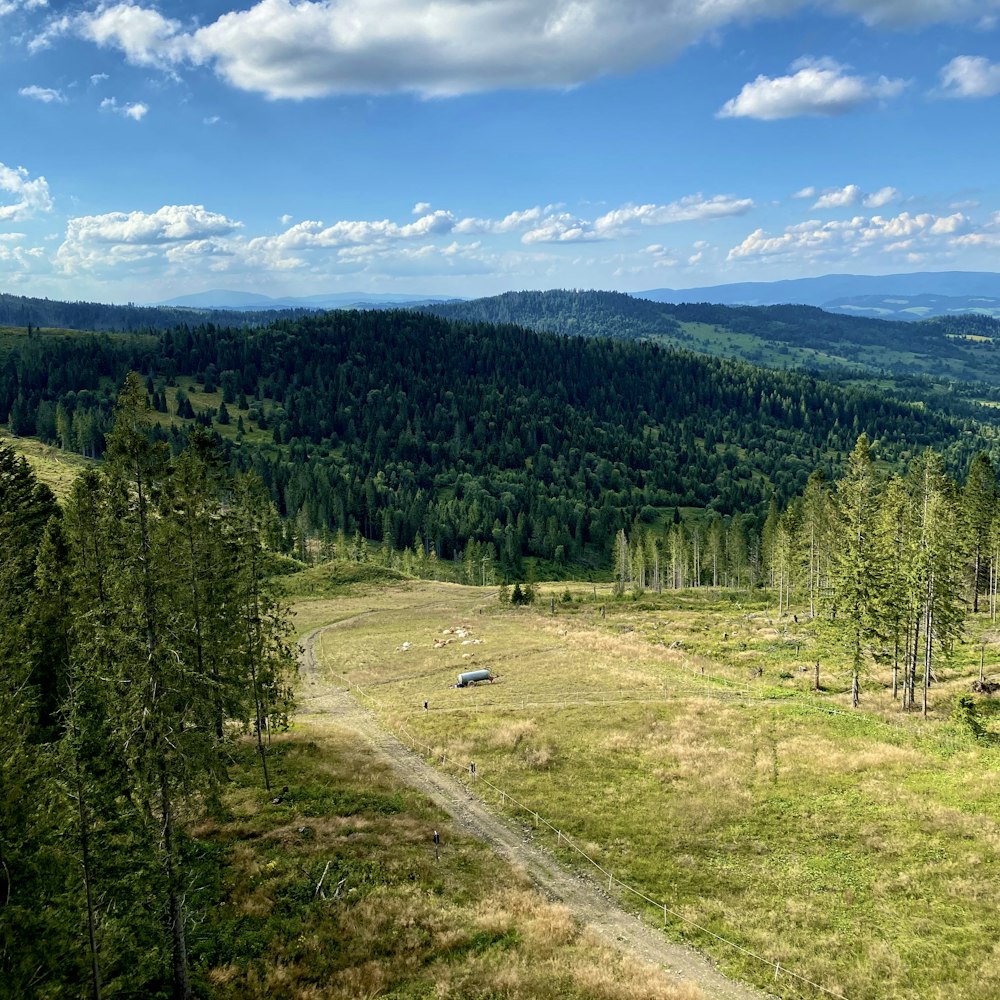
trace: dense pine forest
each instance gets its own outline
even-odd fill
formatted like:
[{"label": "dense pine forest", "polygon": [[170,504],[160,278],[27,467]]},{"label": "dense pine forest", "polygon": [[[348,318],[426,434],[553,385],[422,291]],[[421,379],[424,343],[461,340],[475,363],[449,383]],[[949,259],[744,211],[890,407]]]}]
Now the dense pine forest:
[{"label": "dense pine forest", "polygon": [[489,551],[505,576],[519,577],[524,556],[604,568],[619,529],[667,522],[693,510],[742,520],[759,532],[772,497],[783,508],[819,467],[832,479],[861,433],[869,434],[880,461],[903,465],[930,445],[941,451],[955,474],[983,447],[982,428],[866,389],[838,387],[807,375],[771,371],[652,344],[555,336],[517,327],[447,322],[422,313],[400,312],[331,312],[252,330],[202,325],[131,337],[61,334],[7,336],[0,378],[0,417],[15,435],[29,435],[96,458],[105,452],[115,396],[128,370],[140,371],[157,415],[151,433],[178,455],[198,424],[212,436],[229,471],[256,473],[296,537],[358,534],[397,550],[412,549],[439,559],[459,558],[470,543]]},{"label": "dense pine forest", "polygon": [[163,444],[150,440],[146,393],[138,377],[129,377],[109,434],[103,468],[80,475],[63,509],[8,447],[0,446],[0,663],[0,802],[0,993],[10,997],[56,997],[70,995],[102,996],[191,996],[187,932],[213,888],[199,885],[194,874],[203,864],[181,823],[190,803],[216,803],[234,748],[246,730],[256,733],[262,785],[268,786],[267,742],[288,713],[294,657],[285,612],[269,591],[265,542],[271,509],[253,475],[234,480],[224,475],[208,436],[195,431],[186,450],[172,458]]},{"label": "dense pine forest", "polygon": [[168,329],[187,322],[210,322],[238,326],[262,326],[281,318],[308,314],[308,309],[295,309],[242,311],[219,309],[196,309],[166,306],[113,305],[89,302],[66,302],[0,293],[0,326],[58,328],[87,331],[132,332]]},{"label": "dense pine forest", "polygon": [[910,322],[848,316],[805,305],[731,306],[708,303],[660,303],[616,292],[553,290],[512,292],[476,300],[436,304],[421,308],[445,318],[486,323],[512,323],[538,330],[577,336],[608,336],[621,339],[652,340],[724,357],[735,357],[776,368],[799,367],[837,374],[845,366],[874,373],[892,373],[895,377],[934,376],[974,382],[996,382],[1000,367],[995,345],[1000,334],[1000,321],[988,316],[972,314]]}]

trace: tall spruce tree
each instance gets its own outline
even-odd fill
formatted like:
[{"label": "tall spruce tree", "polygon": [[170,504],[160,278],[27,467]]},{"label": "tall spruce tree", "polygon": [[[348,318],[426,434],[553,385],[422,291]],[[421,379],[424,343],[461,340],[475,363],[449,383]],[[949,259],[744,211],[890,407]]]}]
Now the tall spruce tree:
[{"label": "tall spruce tree", "polygon": [[868,438],[862,434],[850,456],[845,476],[838,484],[834,505],[834,514],[839,545],[835,550],[831,571],[830,626],[849,653],[852,673],[851,696],[854,708],[859,704],[861,679],[882,639],[884,628],[884,610],[883,595],[884,573],[875,540],[875,519],[879,484],[873,466]]},{"label": "tall spruce tree", "polygon": [[979,613],[979,595],[988,588],[991,569],[989,538],[991,525],[997,513],[998,495],[997,472],[988,455],[980,452],[971,463],[962,495],[963,533],[969,561],[969,574],[973,613]]},{"label": "tall spruce tree", "polygon": [[962,592],[962,544],[958,496],[954,483],[944,475],[942,457],[928,448],[911,466],[908,478],[913,498],[917,544],[911,579],[913,601],[918,613],[913,624],[913,656],[911,669],[909,705],[913,704],[915,674],[922,664],[922,712],[925,717],[928,711],[928,692],[933,679],[933,662],[936,649],[948,654],[961,630],[964,612]]}]

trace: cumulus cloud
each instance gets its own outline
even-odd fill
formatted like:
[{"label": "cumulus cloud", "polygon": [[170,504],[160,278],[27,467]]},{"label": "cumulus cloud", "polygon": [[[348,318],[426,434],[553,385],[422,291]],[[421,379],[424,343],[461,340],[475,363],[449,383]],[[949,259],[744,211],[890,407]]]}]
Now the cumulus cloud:
[{"label": "cumulus cloud", "polygon": [[[646,0],[412,0],[260,0],[247,8],[229,11],[202,27],[166,16],[150,5],[124,0],[52,19],[32,45],[43,48],[60,35],[71,34],[120,51],[131,64],[174,72],[183,65],[208,65],[234,87],[274,98],[306,99],[337,93],[416,93],[430,98],[504,88],[571,87],[609,73],[626,72],[672,58],[689,45],[733,23],[784,14],[806,5],[804,0],[677,0],[657,4]],[[792,78],[759,79],[727,106],[736,115],[766,99],[773,118],[775,106],[809,107],[792,113],[832,114],[899,91],[900,81],[869,81],[843,74],[824,78],[839,92],[825,101],[809,88],[801,67]],[[998,0],[824,0],[818,6],[877,25],[900,26],[979,19],[997,12]],[[792,80],[798,98],[778,96],[783,80]]]},{"label": "cumulus cloud", "polygon": [[33,51],[49,47],[59,36],[72,35],[82,38],[104,48],[113,48],[122,52],[129,63],[139,66],[167,69],[190,58],[190,37],[184,32],[182,22],[162,16],[158,11],[131,3],[119,3],[113,5],[103,4],[93,11],[62,15],[49,21],[44,30],[33,38],[28,47]]},{"label": "cumulus cloud", "polygon": [[412,214],[417,215],[424,215],[431,211],[432,207],[431,203],[422,201],[415,204],[412,210]]},{"label": "cumulus cloud", "polygon": [[[189,42],[192,60],[213,64],[220,75],[234,86],[273,97],[304,98],[339,92],[416,92],[426,96],[446,96],[504,87],[566,87],[612,72],[623,71],[677,54],[687,45],[733,19],[733,6],[706,3],[653,5],[643,0],[509,0],[503,3],[484,3],[477,0],[441,0],[433,5],[417,0],[342,0],[336,3],[263,0],[247,10],[231,12],[193,33]],[[767,6],[764,0],[742,0],[735,7]]]},{"label": "cumulus cloud", "polygon": [[250,241],[249,245],[252,250],[262,250],[266,248],[280,252],[320,249],[326,250],[355,245],[369,245],[416,238],[423,238],[433,234],[449,233],[454,227],[454,218],[451,213],[439,210],[423,216],[410,223],[402,225],[386,219],[374,221],[362,220],[344,220],[328,225],[316,220],[306,220],[296,224],[277,236],[258,237]]},{"label": "cumulus cloud", "polygon": [[978,98],[991,97],[1000,93],[1000,63],[992,63],[984,57],[963,55],[953,59],[940,70],[941,91],[945,96],[953,98]]},{"label": "cumulus cloud", "polygon": [[[477,273],[487,260],[492,271],[503,271],[509,261],[531,262],[547,269],[555,258],[537,251],[486,248],[476,236],[518,239],[526,248],[541,244],[564,245],[621,239],[646,228],[739,215],[753,207],[753,201],[728,195],[707,196],[696,193],[665,204],[627,204],[593,219],[583,218],[556,204],[514,210],[497,219],[456,216],[453,212],[418,203],[424,213],[408,221],[356,219],[326,222],[315,218],[294,222],[289,214],[281,217],[282,230],[276,233],[244,235],[241,223],[197,205],[165,206],[155,212],[115,212],[71,219],[54,261],[66,273],[103,271],[126,265],[131,268],[203,269],[236,273],[292,271],[327,276],[391,265],[392,273]],[[686,255],[652,243],[643,254],[646,266],[667,267],[699,253],[707,244],[698,241]]]},{"label": "cumulus cloud", "polygon": [[600,234],[593,228],[592,224],[569,213],[563,212],[547,216],[536,225],[525,232],[522,237],[522,242],[526,244],[551,243],[569,243],[595,240],[601,238]]},{"label": "cumulus cloud", "polygon": [[716,116],[723,118],[747,117],[763,120],[775,120],[801,116],[834,116],[848,113],[877,100],[886,100],[899,95],[906,85],[903,80],[880,77],[873,79],[851,74],[849,68],[831,59],[802,58],[792,65],[790,75],[772,78],[762,75],[744,86],[739,95],[725,103]]},{"label": "cumulus cloud", "polygon": [[157,256],[187,243],[207,248],[212,240],[232,234],[241,228],[241,223],[207,210],[202,205],[169,205],[150,213],[135,211],[129,213],[115,212],[98,215],[74,217],[68,221],[65,237],[55,256],[56,262],[67,271],[85,269]]},{"label": "cumulus cloud", "polygon": [[500,234],[520,232],[523,244],[587,242],[621,237],[641,226],[662,226],[685,222],[700,221],[744,214],[755,206],[753,201],[728,195],[705,196],[701,194],[693,194],[666,204],[628,204],[612,210],[592,220],[585,219],[566,211],[559,205],[536,206],[512,212],[500,219],[464,218],[455,223],[454,232],[461,234]]},{"label": "cumulus cloud", "polygon": [[65,103],[66,99],[64,94],[59,89],[41,87],[34,85],[19,88],[18,95],[46,103]]},{"label": "cumulus cloud", "polygon": [[727,195],[718,195],[707,198],[700,194],[694,194],[667,204],[628,205],[607,213],[594,221],[594,228],[598,233],[609,235],[623,231],[631,224],[638,223],[644,225],[665,225],[683,222],[705,220],[745,214],[755,206],[751,199],[740,199]]},{"label": "cumulus cloud", "polygon": [[728,252],[728,260],[795,255],[800,261],[836,255],[850,257],[867,250],[886,252],[908,250],[918,245],[933,245],[937,237],[958,237],[971,227],[970,219],[959,212],[944,217],[928,213],[912,214],[903,212],[895,216],[859,215],[846,219],[824,222],[809,220],[788,227],[779,235],[772,235],[758,228]]},{"label": "cumulus cloud", "polygon": [[0,162],[0,223],[21,220],[40,212],[47,212],[52,209],[53,203],[46,179],[41,176],[33,179],[24,167],[10,167]]},{"label": "cumulus cloud", "polygon": [[[455,225],[455,232],[462,234],[481,234],[486,233],[501,234],[531,229],[544,218],[552,217],[561,206],[550,205],[545,207],[535,206],[528,209],[514,211],[497,220],[481,218],[464,218]],[[568,220],[569,216],[563,217]]]},{"label": "cumulus cloud", "polygon": [[796,199],[815,198],[812,208],[823,210],[850,207],[860,203],[867,208],[875,209],[883,207],[897,198],[899,193],[895,187],[885,186],[873,192],[865,192],[858,184],[849,184],[839,188],[827,188],[821,191],[812,186],[802,189],[791,196]]},{"label": "cumulus cloud", "polygon": [[100,105],[101,109],[109,111],[138,122],[148,113],[149,109],[146,104],[140,102],[120,104],[115,97],[109,97],[102,100]]},{"label": "cumulus cloud", "polygon": [[817,200],[812,207],[820,209],[843,207],[854,205],[859,201],[862,193],[860,187],[854,184],[849,184],[842,188],[826,190]]},{"label": "cumulus cloud", "polygon": [[885,186],[877,191],[867,194],[862,201],[865,208],[879,208],[883,207],[897,198],[899,193],[896,188],[890,186]]}]

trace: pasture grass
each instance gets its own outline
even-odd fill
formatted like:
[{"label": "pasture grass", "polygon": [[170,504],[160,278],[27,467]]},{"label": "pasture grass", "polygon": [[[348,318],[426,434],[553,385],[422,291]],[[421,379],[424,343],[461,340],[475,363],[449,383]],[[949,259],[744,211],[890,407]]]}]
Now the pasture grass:
[{"label": "pasture grass", "polygon": [[[275,739],[270,752],[274,787],[288,786],[276,804],[262,788],[251,744],[237,749],[221,814],[191,824],[192,854],[200,859],[199,888],[190,901],[197,913],[188,937],[197,994],[224,1000],[396,998],[597,998],[601,1000],[699,1000],[698,990],[669,984],[657,971],[611,953],[578,924],[564,908],[544,901],[523,875],[492,855],[481,843],[455,829],[446,815],[417,793],[397,783],[387,764],[350,734],[317,719]],[[441,832],[440,859],[435,858],[432,831]]]},{"label": "pasture grass", "polygon": [[[707,950],[729,971],[783,997],[821,995],[774,972],[776,963],[853,1000],[983,1000],[1000,995],[996,913],[1000,912],[1000,755],[993,732],[979,742],[950,721],[954,698],[978,674],[980,634],[996,649],[982,621],[969,626],[970,640],[938,674],[928,720],[900,711],[883,670],[864,679],[861,710],[851,711],[844,656],[805,620],[779,619],[764,595],[746,599],[713,590],[612,601],[606,585],[560,583],[541,590],[535,609],[501,609],[472,588],[436,588],[431,602],[418,586],[383,594],[383,609],[323,635],[317,653],[331,675],[354,688],[383,718],[462,774],[473,760],[479,774],[542,815],[623,882],[666,904],[692,923],[671,917],[668,932]],[[455,689],[458,671],[486,666],[498,683]],[[587,863],[540,830],[568,864]],[[979,702],[988,728],[1000,728],[988,700]],[[812,692],[812,664],[820,656],[822,691]],[[748,957],[705,932],[724,937],[764,960]],[[479,794],[495,796],[480,779]]]},{"label": "pasture grass", "polygon": [[67,499],[74,480],[80,471],[97,463],[72,452],[64,451],[31,438],[16,437],[0,434],[0,443],[8,446],[27,460],[38,480],[48,486],[61,502]]}]

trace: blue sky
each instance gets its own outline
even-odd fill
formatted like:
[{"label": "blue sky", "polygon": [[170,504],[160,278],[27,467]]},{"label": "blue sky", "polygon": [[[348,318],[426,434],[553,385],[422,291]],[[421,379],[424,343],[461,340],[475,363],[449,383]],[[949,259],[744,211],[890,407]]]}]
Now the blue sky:
[{"label": "blue sky", "polygon": [[473,296],[520,288],[588,287],[638,290],[824,274],[1000,268],[1000,0],[379,0],[264,0],[254,3],[0,1],[0,291],[73,299],[150,302],[215,287],[300,296],[338,291],[417,292]]}]

